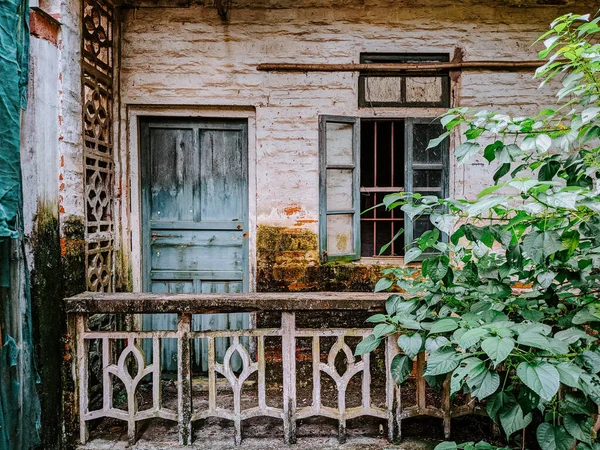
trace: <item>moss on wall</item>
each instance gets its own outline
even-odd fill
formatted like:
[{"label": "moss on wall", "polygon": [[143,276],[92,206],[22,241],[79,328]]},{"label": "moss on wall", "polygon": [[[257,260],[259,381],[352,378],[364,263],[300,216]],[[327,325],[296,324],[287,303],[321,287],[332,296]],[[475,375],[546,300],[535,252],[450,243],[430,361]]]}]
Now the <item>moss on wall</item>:
[{"label": "moss on wall", "polygon": [[29,240],[30,248],[33,256],[32,289],[33,324],[37,363],[41,381],[39,392],[42,409],[42,427],[41,431],[42,449],[54,449],[65,448],[61,438],[62,420],[65,415],[64,408],[72,408],[71,404],[63,401],[63,388],[66,394],[73,391],[73,383],[69,382],[71,377],[71,368],[69,340],[66,334],[66,322],[62,299],[67,296],[75,295],[86,290],[84,225],[81,217],[71,216],[62,221],[62,238],[58,216],[58,206],[39,203],[37,212],[35,230]]},{"label": "moss on wall", "polygon": [[75,295],[87,290],[85,267],[85,228],[83,218],[76,216],[69,216],[62,220],[62,236],[60,240],[60,249],[64,287],[64,296],[66,297]]},{"label": "moss on wall", "polygon": [[309,230],[262,225],[258,227],[257,238],[257,292],[303,291],[372,291],[383,267],[379,265],[363,265],[350,262],[323,263],[319,262],[319,244],[317,234]]},{"label": "moss on wall", "polygon": [[64,315],[62,305],[63,281],[61,275],[61,260],[58,214],[57,205],[38,204],[36,229],[30,239],[30,245],[33,255],[33,269],[31,274],[32,286],[32,301],[34,338],[37,364],[41,382],[38,390],[42,411],[41,439],[43,447],[48,449],[59,448],[60,442],[60,433],[55,432],[61,428],[61,376],[62,344]]}]

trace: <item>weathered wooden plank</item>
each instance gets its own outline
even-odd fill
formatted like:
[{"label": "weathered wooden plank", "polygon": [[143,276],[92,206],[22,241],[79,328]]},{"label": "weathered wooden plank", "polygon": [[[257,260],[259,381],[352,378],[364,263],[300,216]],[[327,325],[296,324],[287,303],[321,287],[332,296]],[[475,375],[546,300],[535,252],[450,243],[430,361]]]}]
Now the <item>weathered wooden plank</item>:
[{"label": "weathered wooden plank", "polygon": [[199,177],[193,174],[199,166],[197,153],[194,149],[194,131],[192,127],[182,128],[150,128],[150,179],[146,181],[150,182],[151,203],[150,216],[153,220],[199,220],[200,210],[197,206],[199,202],[198,195],[198,187]]},{"label": "weathered wooden plank", "polygon": [[184,221],[162,221],[159,220],[155,221],[150,221],[150,228],[153,230],[157,230],[162,231],[175,229],[180,230],[204,230],[209,231],[213,230],[222,231],[229,230],[242,231],[244,224],[243,220],[235,221],[229,221],[225,222],[221,221],[204,221],[200,222]]},{"label": "weathered wooden plank", "polygon": [[157,248],[153,245],[151,257],[152,270],[173,271],[205,271],[216,270],[237,271],[242,270],[244,257],[242,245],[225,247],[223,246],[216,247],[202,246],[198,246],[183,242],[179,245],[166,246]]},{"label": "weathered wooden plank", "polygon": [[245,153],[244,148],[245,144],[241,130],[201,130],[199,139],[201,151],[200,170],[200,207],[202,220],[215,221],[235,221],[243,219],[245,214],[244,210],[245,204],[244,199],[247,184],[244,159]]},{"label": "weathered wooden plank", "polygon": [[151,237],[153,249],[159,249],[168,246],[189,247],[193,247],[199,250],[203,247],[238,247],[243,245],[243,234],[242,230],[190,230],[174,229],[172,230],[164,229],[162,230],[153,230]]}]

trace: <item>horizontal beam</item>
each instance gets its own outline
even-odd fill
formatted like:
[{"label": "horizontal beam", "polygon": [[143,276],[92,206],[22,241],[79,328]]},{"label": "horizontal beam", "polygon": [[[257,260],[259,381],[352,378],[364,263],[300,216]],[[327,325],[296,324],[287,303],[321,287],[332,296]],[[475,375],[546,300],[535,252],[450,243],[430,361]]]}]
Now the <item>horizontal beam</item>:
[{"label": "horizontal beam", "polygon": [[348,310],[381,311],[389,294],[379,294],[359,292],[307,292],[297,293],[287,292],[277,293],[169,294],[135,293],[96,293],[86,292],[64,300],[67,313],[147,313],[151,314],[174,313],[194,313],[198,314],[263,311],[323,311],[328,310],[339,311]]},{"label": "horizontal beam", "polygon": [[266,63],[257,65],[257,70],[262,71],[287,72],[400,72],[415,71],[422,72],[446,70],[471,70],[494,71],[518,71],[535,69],[543,65],[544,61],[465,61],[463,62],[440,62],[418,63],[374,64],[308,64],[286,63]]}]

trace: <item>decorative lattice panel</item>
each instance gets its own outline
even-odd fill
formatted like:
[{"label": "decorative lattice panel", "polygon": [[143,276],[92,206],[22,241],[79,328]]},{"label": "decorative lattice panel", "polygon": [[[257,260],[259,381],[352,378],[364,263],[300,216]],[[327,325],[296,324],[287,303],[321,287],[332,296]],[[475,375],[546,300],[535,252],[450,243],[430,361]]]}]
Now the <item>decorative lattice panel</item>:
[{"label": "decorative lattice panel", "polygon": [[83,0],[83,41],[82,64],[84,146],[85,183],[86,257],[87,289],[91,291],[104,292],[113,290],[114,210],[113,190],[114,182],[114,167],[112,118],[113,96],[113,5],[105,0]]}]

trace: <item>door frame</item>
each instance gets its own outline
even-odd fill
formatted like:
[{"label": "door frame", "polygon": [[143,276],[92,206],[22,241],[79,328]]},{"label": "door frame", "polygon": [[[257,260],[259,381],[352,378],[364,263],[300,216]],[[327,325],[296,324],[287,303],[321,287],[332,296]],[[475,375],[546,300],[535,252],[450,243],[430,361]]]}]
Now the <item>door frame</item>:
[{"label": "door frame", "polygon": [[127,142],[122,147],[121,161],[125,162],[121,170],[121,185],[129,187],[128,191],[130,202],[122,201],[121,206],[122,248],[127,248],[126,241],[130,242],[131,254],[130,265],[133,292],[143,292],[144,280],[143,253],[143,203],[141,186],[142,180],[141,153],[141,119],[155,117],[190,119],[247,119],[247,167],[248,185],[246,202],[247,206],[247,252],[248,288],[249,292],[256,292],[256,169],[256,113],[254,107],[197,107],[168,105],[162,106],[140,105],[127,105]]}]

